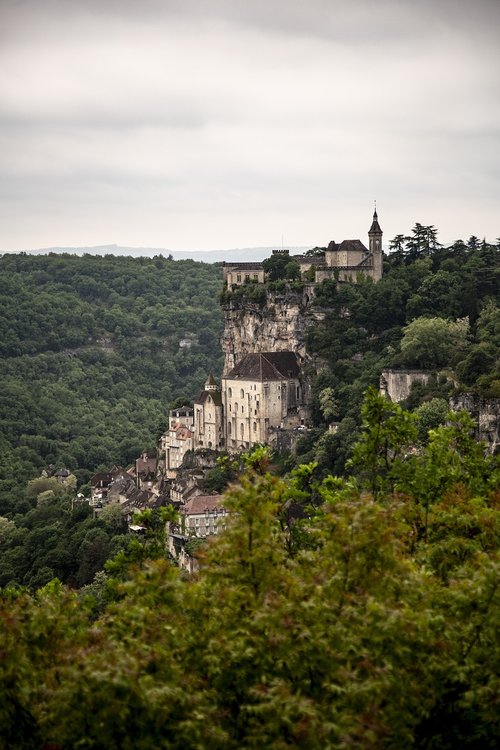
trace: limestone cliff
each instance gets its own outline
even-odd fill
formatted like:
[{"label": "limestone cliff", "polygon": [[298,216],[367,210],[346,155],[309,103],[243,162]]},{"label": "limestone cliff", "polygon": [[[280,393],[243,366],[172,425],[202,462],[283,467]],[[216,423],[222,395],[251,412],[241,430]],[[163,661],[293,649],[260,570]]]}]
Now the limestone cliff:
[{"label": "limestone cliff", "polygon": [[324,312],[313,307],[310,302],[307,286],[304,292],[268,292],[266,303],[261,305],[244,298],[229,299],[223,306],[225,325],[221,341],[222,348],[225,356],[224,376],[243,358],[244,354],[269,351],[294,351],[304,364],[309,361],[305,343],[305,332],[310,325],[324,318]]}]

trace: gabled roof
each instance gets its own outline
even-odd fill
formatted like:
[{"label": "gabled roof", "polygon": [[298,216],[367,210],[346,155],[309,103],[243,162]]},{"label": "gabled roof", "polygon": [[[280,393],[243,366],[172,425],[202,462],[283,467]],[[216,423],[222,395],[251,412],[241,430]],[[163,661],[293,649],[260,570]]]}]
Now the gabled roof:
[{"label": "gabled roof", "polygon": [[261,382],[267,381],[284,380],[291,378],[297,378],[300,373],[300,367],[296,356],[293,352],[287,351],[281,352],[268,352],[247,354],[227,375],[227,379],[232,379],[255,380]]},{"label": "gabled roof", "polygon": [[196,398],[194,404],[204,404],[210,397],[216,406],[222,406],[222,398],[220,390],[206,391],[202,391],[197,399]]}]

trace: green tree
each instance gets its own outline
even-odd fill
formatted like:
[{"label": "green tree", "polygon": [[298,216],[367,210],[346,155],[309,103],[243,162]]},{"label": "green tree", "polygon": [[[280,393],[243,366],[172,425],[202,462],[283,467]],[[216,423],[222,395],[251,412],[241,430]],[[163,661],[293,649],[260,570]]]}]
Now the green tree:
[{"label": "green tree", "polygon": [[416,441],[417,433],[414,416],[403,410],[399,405],[388,400],[379,394],[375,388],[368,388],[362,409],[362,430],[360,438],[354,448],[351,463],[367,486],[376,500],[382,493],[396,488],[406,470],[406,454]]},{"label": "green tree", "polygon": [[426,401],[417,408],[414,413],[417,419],[417,426],[419,439],[423,442],[427,441],[428,437],[429,431],[434,429],[444,424],[449,412],[448,402],[444,399],[440,398],[432,398],[430,401]]},{"label": "green tree", "polygon": [[271,257],[263,261],[263,267],[268,281],[273,281],[289,279],[300,279],[300,265],[286,253],[278,253],[271,256]]},{"label": "green tree", "polygon": [[441,318],[431,318],[421,317],[414,320],[404,328],[404,334],[401,343],[401,353],[404,364],[429,369],[451,366],[465,354],[468,343],[468,323],[467,319],[452,321]]}]

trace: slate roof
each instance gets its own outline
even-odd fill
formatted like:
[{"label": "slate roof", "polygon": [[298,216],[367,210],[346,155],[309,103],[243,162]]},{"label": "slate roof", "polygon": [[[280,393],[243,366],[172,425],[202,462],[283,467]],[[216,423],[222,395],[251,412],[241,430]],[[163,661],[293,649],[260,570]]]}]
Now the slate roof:
[{"label": "slate roof", "polygon": [[352,239],[350,240],[343,240],[339,245],[335,241],[331,241],[328,246],[328,251],[341,251],[354,252],[352,251],[368,253],[368,250],[361,240],[357,239]]},{"label": "slate roof", "polygon": [[217,390],[218,391],[209,391],[203,390],[195,401],[196,404],[204,404],[210,396],[216,406],[222,406],[222,399],[221,392]]},{"label": "slate roof", "polygon": [[115,465],[109,472],[99,472],[92,476],[90,482],[92,487],[94,487],[101,483],[107,486],[112,482],[118,479],[124,478],[128,476],[124,469]]},{"label": "slate roof", "polygon": [[181,513],[185,515],[197,515],[204,514],[206,510],[212,511],[218,508],[223,508],[221,501],[222,495],[199,495],[189,500],[181,509]]},{"label": "slate roof", "polygon": [[224,266],[230,269],[239,270],[262,270],[263,266],[262,262],[223,262],[223,266]]},{"label": "slate roof", "polygon": [[268,352],[247,354],[227,375],[227,379],[235,379],[252,380],[262,382],[267,381],[282,380],[292,378],[298,378],[300,371],[300,367],[296,356],[293,352],[287,351],[280,352]]},{"label": "slate roof", "polygon": [[369,233],[373,233],[377,232],[382,233],[381,227],[380,226],[378,222],[378,216],[376,211],[375,210],[373,217],[373,221],[371,226],[369,230]]}]

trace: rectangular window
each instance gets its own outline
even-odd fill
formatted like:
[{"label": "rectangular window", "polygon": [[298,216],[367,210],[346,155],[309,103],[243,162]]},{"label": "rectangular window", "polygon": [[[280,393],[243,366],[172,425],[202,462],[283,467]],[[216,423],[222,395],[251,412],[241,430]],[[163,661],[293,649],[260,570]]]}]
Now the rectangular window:
[{"label": "rectangular window", "polygon": [[237,274],[237,282],[240,283],[241,283],[241,274]]}]

